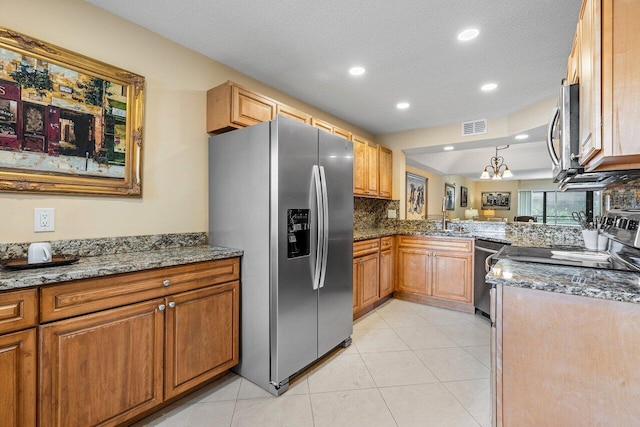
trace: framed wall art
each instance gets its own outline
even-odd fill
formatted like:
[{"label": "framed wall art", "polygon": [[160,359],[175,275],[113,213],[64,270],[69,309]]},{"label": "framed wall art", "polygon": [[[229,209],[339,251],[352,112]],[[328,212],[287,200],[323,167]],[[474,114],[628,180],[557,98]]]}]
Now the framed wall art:
[{"label": "framed wall art", "polygon": [[483,210],[489,210],[487,209],[498,210],[510,210],[511,192],[481,192],[481,205]]},{"label": "framed wall art", "polygon": [[144,77],[7,29],[0,28],[0,191],[132,196],[141,197],[141,149],[142,145]]},{"label": "framed wall art", "polygon": [[468,191],[467,187],[461,186],[460,205],[460,207],[467,207],[468,205]]},{"label": "framed wall art", "polygon": [[406,207],[405,218],[411,220],[422,220],[426,219],[427,182],[427,178],[406,172]]},{"label": "framed wall art", "polygon": [[455,210],[455,186],[452,184],[445,183],[445,209],[448,210]]}]

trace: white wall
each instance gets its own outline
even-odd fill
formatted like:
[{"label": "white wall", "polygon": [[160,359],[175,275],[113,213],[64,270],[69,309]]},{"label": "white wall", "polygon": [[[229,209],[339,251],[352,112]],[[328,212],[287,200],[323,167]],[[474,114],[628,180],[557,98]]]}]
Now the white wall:
[{"label": "white wall", "polygon": [[[208,193],[207,134],[205,130],[206,104],[206,91],[229,79],[368,138],[373,138],[371,134],[277,91],[233,70],[81,0],[2,0],[0,10],[0,26],[8,28],[141,75],[146,77],[145,122],[143,148],[143,199],[0,193],[0,243],[187,232],[208,231]],[[35,207],[55,207],[56,231],[49,233],[33,233],[33,211]]]}]

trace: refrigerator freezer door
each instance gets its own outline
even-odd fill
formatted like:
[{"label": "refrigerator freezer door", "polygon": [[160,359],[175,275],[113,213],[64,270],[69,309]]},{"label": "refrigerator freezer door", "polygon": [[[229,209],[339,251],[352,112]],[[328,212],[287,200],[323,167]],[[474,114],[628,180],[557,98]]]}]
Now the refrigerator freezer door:
[{"label": "refrigerator freezer door", "polygon": [[326,179],[328,210],[328,249],[324,285],[319,291],[318,306],[318,357],[324,355],[343,341],[349,338],[353,330],[352,296],[353,290],[352,277],[353,239],[353,153],[352,142],[319,130],[319,163],[324,169]]},{"label": "refrigerator freezer door", "polygon": [[[318,130],[279,116],[271,125],[271,296],[270,300],[271,308],[270,334],[271,346],[271,381],[280,384],[301,369],[317,359],[317,291],[313,289],[313,275],[315,267],[317,240],[317,210],[313,166],[317,164]],[[309,211],[309,241],[303,244],[309,248],[309,255],[299,256],[288,256],[292,235],[290,224],[295,223],[304,228],[304,211]],[[293,210],[299,218],[292,220],[289,216]],[[298,237],[294,233],[295,243],[301,244]]]}]

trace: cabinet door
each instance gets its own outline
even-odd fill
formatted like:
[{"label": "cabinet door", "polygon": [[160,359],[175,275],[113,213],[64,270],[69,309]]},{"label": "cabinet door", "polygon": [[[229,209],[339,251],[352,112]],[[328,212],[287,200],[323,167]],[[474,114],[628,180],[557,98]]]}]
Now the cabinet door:
[{"label": "cabinet door", "polygon": [[3,426],[24,427],[36,426],[36,329],[32,329],[0,336],[0,422]]},{"label": "cabinet door", "polygon": [[279,104],[278,103],[276,113],[285,116],[303,123],[309,124],[311,120],[311,116],[308,114],[283,104]]},{"label": "cabinet door", "polygon": [[40,327],[39,382],[39,417],[41,426],[62,426],[116,425],[161,403],[163,399],[162,381],[164,334],[164,298],[52,323]]},{"label": "cabinet door", "polygon": [[232,85],[232,100],[231,121],[237,125],[248,126],[274,119],[276,110],[276,104],[271,100],[258,94],[249,91]]},{"label": "cabinet door", "polygon": [[359,258],[354,258],[353,263],[353,311],[354,313],[358,311],[360,307],[359,300],[360,302],[360,290],[362,286],[362,272],[360,267]]},{"label": "cabinet door", "polygon": [[341,128],[334,126],[333,128],[333,132],[334,134],[342,137],[348,140],[351,140],[352,136],[352,134],[351,132]]},{"label": "cabinet door", "polygon": [[379,146],[379,197],[391,199],[392,195],[392,151],[385,147]]},{"label": "cabinet door", "polygon": [[394,283],[393,279],[394,275],[393,262],[393,251],[394,250],[391,249],[380,252],[380,289],[379,293],[381,298],[388,295],[393,292],[394,288]]},{"label": "cabinet door", "polygon": [[367,141],[366,150],[367,163],[366,170],[366,187],[365,194],[369,196],[379,196],[378,170],[379,166],[378,155],[378,148],[377,144]]},{"label": "cabinet door", "polygon": [[571,53],[568,60],[567,69],[566,79],[569,84],[579,83],[579,64],[580,56],[579,58],[580,48],[580,26],[577,26],[575,35],[572,47]]},{"label": "cabinet door", "polygon": [[378,300],[379,280],[379,255],[376,251],[376,253],[359,258],[360,267],[362,270],[362,282],[359,290],[360,294],[360,304],[361,308],[373,303]]},{"label": "cabinet door", "polygon": [[352,138],[354,153],[354,161],[353,165],[354,171],[354,194],[359,195],[366,195],[367,165],[367,141],[355,135]]},{"label": "cabinet door", "polygon": [[433,269],[432,296],[446,299],[471,303],[472,301],[472,255],[468,254],[461,254],[441,253],[435,252],[432,259],[433,265]]},{"label": "cabinet door", "polygon": [[600,83],[601,67],[600,63],[601,53],[600,9],[599,5],[601,0],[585,0],[578,24],[580,39],[579,48],[579,75],[580,87],[579,92],[580,118],[579,122],[580,148],[580,162],[584,164],[601,150],[601,133],[600,126],[601,106]]},{"label": "cabinet door", "polygon": [[401,291],[416,293],[423,295],[430,295],[431,269],[431,252],[421,250],[402,248],[398,248],[398,290]]},{"label": "cabinet door", "polygon": [[312,117],[311,121],[311,125],[315,127],[330,133],[333,133],[334,128],[331,124],[325,121],[318,119]]},{"label": "cabinet door", "polygon": [[239,281],[227,284],[215,286],[195,291],[187,292],[167,298],[167,311],[165,381],[165,399],[170,398],[194,386],[223,372],[238,363],[239,311]]}]

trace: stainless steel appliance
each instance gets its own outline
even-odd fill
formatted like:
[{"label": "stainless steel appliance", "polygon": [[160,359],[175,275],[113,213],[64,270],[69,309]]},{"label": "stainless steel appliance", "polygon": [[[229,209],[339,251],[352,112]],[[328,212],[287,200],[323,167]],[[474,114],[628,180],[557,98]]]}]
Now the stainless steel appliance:
[{"label": "stainless steel appliance", "polygon": [[558,105],[554,108],[548,128],[547,141],[547,146],[553,165],[553,170],[554,182],[559,183],[564,181],[567,177],[575,175],[583,170],[579,162],[579,88],[578,84],[570,84],[568,85],[563,82],[558,100]]},{"label": "stainless steel appliance", "polygon": [[240,375],[277,396],[287,390],[290,378],[338,345],[349,346],[352,331],[353,157],[352,142],[279,115],[275,120],[211,137],[209,149],[210,180],[209,185],[209,244],[244,249],[241,264],[241,298],[240,363],[235,369]]},{"label": "stainless steel appliance", "polygon": [[488,317],[490,313],[490,293],[491,285],[486,283],[485,278],[489,268],[488,264],[491,256],[497,254],[504,246],[508,246],[508,243],[502,243],[476,238],[475,242],[474,257],[474,302],[475,308],[483,314]]},{"label": "stainless steel appliance", "polygon": [[579,121],[579,84],[565,84],[564,79],[558,100],[558,104],[554,109],[549,123],[547,135],[547,146],[553,166],[553,174],[554,182],[558,183],[560,191],[597,191],[602,190],[613,184],[629,182],[640,178],[640,170],[628,170],[592,171],[586,172],[579,160],[580,150]]},{"label": "stainless steel appliance", "polygon": [[569,266],[593,268],[636,272],[640,272],[640,230],[640,210],[611,210],[603,217],[597,225],[609,239],[607,250],[600,253],[594,253],[579,247],[557,247],[553,248],[531,247],[505,247],[492,257],[496,260],[507,259],[516,261]]}]

